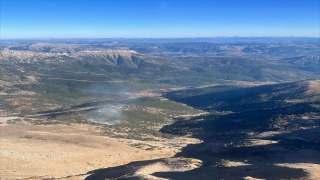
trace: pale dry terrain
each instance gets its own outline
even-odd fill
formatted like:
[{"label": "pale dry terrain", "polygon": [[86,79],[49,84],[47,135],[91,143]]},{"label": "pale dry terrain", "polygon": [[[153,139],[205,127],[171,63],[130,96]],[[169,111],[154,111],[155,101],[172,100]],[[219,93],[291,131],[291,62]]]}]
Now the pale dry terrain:
[{"label": "pale dry terrain", "polygon": [[[135,161],[147,160],[170,157],[177,153],[181,148],[189,143],[198,143],[193,139],[182,139],[180,138],[162,141],[156,141],[152,142],[111,138],[100,135],[99,126],[74,124],[70,125],[32,125],[22,121],[4,126],[1,126],[0,150],[0,169],[1,179],[35,179],[56,178],[83,179],[88,176],[87,172],[101,168],[105,168],[123,165]],[[146,167],[137,173],[153,171]],[[151,168],[156,168],[156,165]]]}]

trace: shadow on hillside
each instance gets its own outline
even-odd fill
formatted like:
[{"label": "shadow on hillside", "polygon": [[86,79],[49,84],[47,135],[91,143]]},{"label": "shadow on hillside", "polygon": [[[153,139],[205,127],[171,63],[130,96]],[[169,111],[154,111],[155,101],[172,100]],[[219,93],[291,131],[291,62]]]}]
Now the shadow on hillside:
[{"label": "shadow on hillside", "polygon": [[[249,176],[256,178],[269,179],[298,179],[307,177],[308,173],[300,168],[292,168],[279,165],[287,163],[293,164],[296,163],[305,163],[320,164],[320,158],[314,158],[319,157],[320,145],[319,131],[320,133],[319,123],[311,129],[302,129],[289,132],[281,133],[271,136],[256,139],[255,135],[250,136],[250,131],[244,127],[228,124],[227,122],[218,124],[217,121],[213,120],[213,115],[205,116],[194,117],[188,120],[178,120],[173,124],[164,127],[160,131],[164,133],[176,132],[185,133],[193,133],[192,137],[202,140],[203,142],[199,144],[190,144],[183,148],[180,153],[175,154],[175,159],[180,157],[200,159],[203,162],[201,166],[192,170],[181,172],[176,171],[166,172],[156,172],[152,174],[154,177],[182,180],[201,179],[237,179]],[[157,162],[162,162],[162,159],[147,161],[133,162],[126,165],[110,168],[94,170],[87,174],[92,174],[85,179],[145,179],[135,175],[135,171],[142,167],[150,165]],[[228,167],[228,163],[238,162],[237,166]]]},{"label": "shadow on hillside", "polygon": [[[320,161],[313,157],[318,156],[320,144],[318,135],[320,128],[316,128],[307,130],[298,130],[287,133],[278,134],[270,138],[252,139],[240,131],[246,132],[246,129],[239,129],[235,128],[231,131],[225,131],[221,130],[215,133],[209,133],[213,128],[209,126],[204,126],[203,133],[192,136],[203,140],[202,144],[188,145],[179,153],[175,157],[183,157],[200,159],[204,163],[200,168],[185,172],[157,172],[152,175],[163,178],[178,179],[237,179],[241,177],[251,176],[255,178],[272,179],[298,179],[307,176],[307,172],[298,168],[281,167],[276,164],[291,163],[305,163],[320,164]],[[222,160],[226,160],[232,162],[242,162],[245,164],[235,167],[223,167],[224,165],[218,163]],[[253,140],[265,142],[278,142],[273,144],[273,143],[258,145]],[[211,121],[209,118],[201,121]],[[315,134],[310,136],[310,132]],[[173,125],[175,130],[177,126]],[[166,129],[171,128],[166,126]]]},{"label": "shadow on hillside", "polygon": [[[267,179],[298,179],[307,176],[307,172],[301,169],[295,168],[282,167],[276,164],[291,163],[305,163],[320,164],[320,158],[313,158],[319,156],[320,146],[319,127],[320,123],[314,124],[315,126],[309,129],[302,129],[284,133],[280,133],[269,137],[262,138],[250,137],[246,126],[238,126],[235,124],[225,122],[221,119],[213,121],[212,116],[195,117],[187,121],[181,120],[176,122],[161,129],[162,132],[168,132],[179,131],[179,127],[186,133],[193,133],[193,137],[204,141],[200,144],[188,145],[179,153],[175,157],[183,157],[200,159],[204,163],[200,168],[185,172],[157,172],[152,175],[163,178],[178,179],[237,179],[248,176]],[[234,167],[227,167],[229,163],[223,164],[219,162],[227,162],[241,162],[245,164]],[[186,130],[186,127],[190,127],[189,131]],[[256,141],[261,141],[260,144]]]},{"label": "shadow on hillside", "polygon": [[[174,101],[183,103],[195,108],[204,110],[208,111],[213,110],[222,110],[226,111],[227,110],[237,112],[244,112],[248,110],[267,109],[271,109],[277,107],[289,106],[293,105],[284,101],[286,99],[294,99],[307,98],[307,96],[303,93],[307,91],[307,86],[300,86],[295,83],[284,83],[282,84],[262,85],[260,86],[243,88],[239,88],[234,87],[230,90],[230,86],[223,86],[211,87],[212,89],[208,92],[203,94],[201,93],[201,89],[183,90],[167,92],[164,97]],[[217,91],[215,92],[210,92],[211,91]]]},{"label": "shadow on hillside", "polygon": [[[137,170],[142,167],[153,163],[159,162],[162,160],[150,160],[146,161],[142,161],[132,162],[125,165],[109,168],[104,168],[91,171],[86,174],[90,174],[89,176],[84,179],[86,180],[97,180],[116,179],[128,179],[128,177],[132,177],[136,171]],[[134,179],[138,179],[140,178],[136,178]]]}]

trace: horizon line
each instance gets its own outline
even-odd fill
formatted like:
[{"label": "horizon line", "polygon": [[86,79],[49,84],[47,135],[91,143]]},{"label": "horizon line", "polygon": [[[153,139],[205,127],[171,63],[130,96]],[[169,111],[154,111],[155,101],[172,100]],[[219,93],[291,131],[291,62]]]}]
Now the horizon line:
[{"label": "horizon line", "polygon": [[56,39],[191,39],[206,38],[210,39],[211,38],[320,38],[320,37],[312,36],[218,36],[204,37],[200,36],[198,37],[74,37],[70,38],[66,37],[43,37],[25,38],[0,38],[0,40],[37,40]]}]

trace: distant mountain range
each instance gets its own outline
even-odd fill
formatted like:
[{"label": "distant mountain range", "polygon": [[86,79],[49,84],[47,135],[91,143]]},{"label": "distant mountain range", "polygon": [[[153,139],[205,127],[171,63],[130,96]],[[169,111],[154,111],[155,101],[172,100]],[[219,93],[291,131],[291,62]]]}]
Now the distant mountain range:
[{"label": "distant mountain range", "polygon": [[33,43],[35,42],[26,43],[4,43],[0,44],[0,50],[30,51],[35,52],[68,53],[86,51],[104,51],[108,49],[111,50],[133,50],[139,53],[156,56],[175,57],[197,56],[241,57],[263,60],[275,60],[305,56],[320,56],[320,40],[315,38],[315,41],[309,41],[296,43],[292,42],[280,43],[276,42],[262,43],[258,41],[256,42],[244,41],[246,42],[229,43],[200,41],[200,42],[156,42],[129,42],[87,41],[83,43],[77,42],[63,43],[59,42],[53,43],[41,42]]},{"label": "distant mountain range", "polygon": [[80,43],[101,42],[135,42],[142,43],[148,42],[157,43],[180,42],[202,42],[225,43],[250,43],[254,42],[259,43],[308,43],[313,42],[319,43],[319,37],[296,37],[292,36],[276,37],[240,37],[235,36],[231,37],[196,37],[174,38],[62,38],[39,38],[27,39],[29,38],[23,39],[2,39],[2,43],[9,43],[16,42],[14,43],[31,42],[36,42],[59,43]]},{"label": "distant mountain range", "polygon": [[[122,80],[134,79],[139,81],[148,79],[148,83],[190,86],[214,83],[222,83],[226,80],[265,81],[283,82],[284,81],[294,81],[308,79],[316,79],[320,76],[319,72],[320,62],[319,63],[320,44],[315,43],[289,44],[225,44],[203,43],[160,43],[156,44],[144,43],[94,42],[90,43],[18,43],[2,44],[0,54],[0,62],[3,68],[10,65],[13,69],[22,69],[23,71],[11,71],[12,77],[21,76],[30,74],[30,69],[35,74],[45,74],[55,76],[56,72],[64,71],[64,74],[75,74],[70,71],[91,73],[91,75],[100,74],[97,78],[101,80],[101,74],[105,73],[105,79]],[[3,72],[9,71],[7,67]],[[38,69],[33,67],[38,66]]]}]

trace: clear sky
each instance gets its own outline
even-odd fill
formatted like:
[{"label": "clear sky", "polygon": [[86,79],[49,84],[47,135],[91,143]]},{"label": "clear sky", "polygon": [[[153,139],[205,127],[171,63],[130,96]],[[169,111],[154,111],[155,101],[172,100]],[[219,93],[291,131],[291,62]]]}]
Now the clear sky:
[{"label": "clear sky", "polygon": [[229,36],[297,36],[320,37],[320,0],[0,0],[1,4],[0,38],[4,39],[17,38],[108,38],[123,37],[130,38],[134,37],[147,38],[176,37],[206,37]]}]

